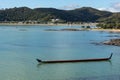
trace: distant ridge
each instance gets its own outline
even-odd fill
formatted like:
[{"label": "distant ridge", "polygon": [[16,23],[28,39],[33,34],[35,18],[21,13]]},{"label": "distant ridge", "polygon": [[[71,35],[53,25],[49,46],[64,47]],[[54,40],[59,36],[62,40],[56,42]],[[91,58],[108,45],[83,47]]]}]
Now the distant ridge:
[{"label": "distant ridge", "polygon": [[[116,16],[120,15],[120,13],[114,13],[106,11],[101,11],[94,8],[88,7],[84,7],[72,10],[61,10],[53,8],[37,8],[33,9],[26,7],[18,7],[20,8],[14,7],[16,8],[11,8],[3,10],[0,10],[0,21],[30,21],[28,20],[34,21],[32,20],[36,21],[47,22],[52,20],[50,19],[59,19],[64,21],[65,22],[94,22],[103,21],[115,18],[119,18],[117,17]],[[120,19],[116,19],[116,20],[120,20]]]}]

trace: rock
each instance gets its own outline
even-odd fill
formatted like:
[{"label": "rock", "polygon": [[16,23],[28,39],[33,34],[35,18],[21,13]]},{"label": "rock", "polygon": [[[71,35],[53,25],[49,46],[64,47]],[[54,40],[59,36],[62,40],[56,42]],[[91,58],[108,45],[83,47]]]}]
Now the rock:
[{"label": "rock", "polygon": [[44,31],[84,31],[84,30],[72,28],[67,28],[63,29],[47,29]]},{"label": "rock", "polygon": [[93,42],[90,44],[99,45],[104,45],[100,42],[101,43],[98,42]]},{"label": "rock", "polygon": [[80,29],[68,28],[70,29],[61,29],[61,31],[80,31]]},{"label": "rock", "polygon": [[103,42],[103,44],[108,45],[120,46],[120,39],[111,39],[111,40]]},{"label": "rock", "polygon": [[45,31],[58,31],[60,30],[54,29],[45,29]]}]

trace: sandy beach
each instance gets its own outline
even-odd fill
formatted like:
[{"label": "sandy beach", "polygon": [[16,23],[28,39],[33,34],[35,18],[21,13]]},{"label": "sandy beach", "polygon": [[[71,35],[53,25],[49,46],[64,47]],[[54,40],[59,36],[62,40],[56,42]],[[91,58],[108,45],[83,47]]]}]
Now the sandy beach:
[{"label": "sandy beach", "polygon": [[95,31],[101,31],[114,32],[120,32],[120,29],[103,29],[95,28],[90,30]]}]

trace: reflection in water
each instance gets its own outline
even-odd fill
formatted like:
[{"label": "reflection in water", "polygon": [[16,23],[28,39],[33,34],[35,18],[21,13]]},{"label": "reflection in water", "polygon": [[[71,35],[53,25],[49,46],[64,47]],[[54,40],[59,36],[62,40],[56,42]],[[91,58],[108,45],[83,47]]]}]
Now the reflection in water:
[{"label": "reflection in water", "polygon": [[112,61],[110,60],[106,61],[96,61],[88,62],[90,61],[86,62],[72,62],[60,63],[42,63],[42,62],[37,64],[37,68],[39,68],[41,66],[53,65],[57,64],[61,65],[59,64],[63,65],[62,64],[68,65],[66,64],[75,64],[86,63],[90,64],[91,63],[109,63],[112,67]]},{"label": "reflection in water", "polygon": [[63,63],[47,64],[43,64],[45,63],[39,64],[37,65],[38,71],[39,73],[40,71],[39,75],[43,75],[40,73],[44,71],[43,70],[48,72],[49,73],[48,77],[50,77],[50,75],[56,77],[62,77],[61,79],[59,78],[61,80],[65,78],[65,80],[67,79],[70,80],[80,80],[84,79],[82,80],[86,79],[89,80],[96,79],[96,77],[90,77],[93,76],[97,76],[101,79],[99,76],[99,74],[105,75],[109,75],[108,71],[109,73],[111,70],[111,66],[112,66],[110,62],[111,61],[103,61],[101,62],[87,62],[71,63]]}]

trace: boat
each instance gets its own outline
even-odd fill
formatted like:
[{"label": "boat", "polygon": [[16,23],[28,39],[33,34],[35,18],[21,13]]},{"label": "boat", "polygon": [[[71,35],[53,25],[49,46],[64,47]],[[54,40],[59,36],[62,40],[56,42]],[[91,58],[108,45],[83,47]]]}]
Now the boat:
[{"label": "boat", "polygon": [[99,58],[87,59],[74,60],[53,60],[43,61],[39,59],[35,59],[40,63],[62,63],[75,62],[87,62],[100,61],[107,61],[111,59],[113,54],[112,52],[110,56],[111,57],[105,58]]}]

